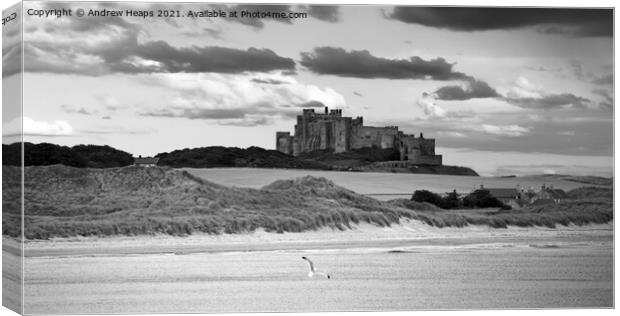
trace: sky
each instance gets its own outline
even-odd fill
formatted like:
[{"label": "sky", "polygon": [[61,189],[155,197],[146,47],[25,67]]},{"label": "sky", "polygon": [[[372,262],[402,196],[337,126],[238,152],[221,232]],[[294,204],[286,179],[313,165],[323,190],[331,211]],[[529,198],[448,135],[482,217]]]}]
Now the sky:
[{"label": "sky", "polygon": [[[469,166],[483,175],[516,175],[550,173],[611,176],[613,172],[613,10],[601,9],[502,8],[458,7],[282,5],[99,3],[49,3],[29,2],[24,9],[82,8],[87,10],[172,10],[181,12],[210,10],[308,13],[304,19],[110,17],[50,17],[24,16],[23,124],[25,141],[54,143],[64,145],[88,144],[109,145],[136,155],[152,155],[177,149],[218,145],[242,147],[254,146],[275,149],[275,131],[293,131],[296,116],[305,107],[342,109],[345,116],[363,116],[365,125],[381,126],[396,125],[406,133],[424,133],[426,138],[436,138],[436,153],[443,155],[444,164]],[[18,58],[19,33],[3,30],[3,64],[13,64]],[[14,142],[19,132],[19,113],[3,110],[3,143]],[[19,85],[19,67],[3,67],[3,88]],[[16,102],[3,96],[3,104]]]}]

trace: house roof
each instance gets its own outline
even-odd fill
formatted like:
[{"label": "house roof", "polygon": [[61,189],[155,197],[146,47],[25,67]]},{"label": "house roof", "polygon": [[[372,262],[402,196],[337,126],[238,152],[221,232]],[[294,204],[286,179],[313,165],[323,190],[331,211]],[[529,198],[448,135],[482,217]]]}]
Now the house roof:
[{"label": "house roof", "polygon": [[485,190],[488,190],[493,197],[498,198],[514,198],[518,196],[518,192],[516,189],[512,188],[485,188]]},{"label": "house roof", "polygon": [[138,157],[140,158],[134,158],[134,164],[138,164],[136,165],[143,164],[157,164],[158,160],[159,162],[159,157],[146,157],[142,158]]}]

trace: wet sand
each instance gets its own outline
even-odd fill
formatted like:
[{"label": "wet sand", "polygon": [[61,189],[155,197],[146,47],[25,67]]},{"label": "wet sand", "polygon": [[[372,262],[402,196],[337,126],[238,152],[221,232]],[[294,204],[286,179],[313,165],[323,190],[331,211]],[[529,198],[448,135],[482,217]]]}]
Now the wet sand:
[{"label": "wet sand", "polygon": [[[389,228],[363,226],[343,232],[325,230],[304,233],[278,234],[259,232],[252,234],[215,236],[199,235],[182,238],[165,236],[61,239],[26,243],[25,313],[120,313],[306,311],[359,311],[441,309],[613,307],[613,224],[582,227],[489,229],[484,227],[471,227],[460,229],[438,229],[414,222]],[[307,263],[300,256],[311,257],[320,269],[328,270],[333,277],[329,280],[307,278]]]}]

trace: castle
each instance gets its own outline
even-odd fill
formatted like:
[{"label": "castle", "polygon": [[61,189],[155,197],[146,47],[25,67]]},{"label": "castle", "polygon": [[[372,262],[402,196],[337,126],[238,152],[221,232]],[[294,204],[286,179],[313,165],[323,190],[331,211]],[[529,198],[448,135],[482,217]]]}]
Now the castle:
[{"label": "castle", "polygon": [[416,139],[415,135],[405,134],[399,130],[397,126],[376,127],[363,125],[363,118],[342,117],[342,109],[329,110],[327,106],[324,113],[317,113],[312,109],[303,109],[302,115],[298,115],[293,137],[289,132],[276,132],[276,149],[283,153],[296,156],[302,153],[318,150],[328,150],[338,153],[366,147],[375,147],[384,149],[395,148],[400,152],[400,160],[409,164],[442,165],[442,155],[435,155],[435,140],[424,138],[422,132]]}]

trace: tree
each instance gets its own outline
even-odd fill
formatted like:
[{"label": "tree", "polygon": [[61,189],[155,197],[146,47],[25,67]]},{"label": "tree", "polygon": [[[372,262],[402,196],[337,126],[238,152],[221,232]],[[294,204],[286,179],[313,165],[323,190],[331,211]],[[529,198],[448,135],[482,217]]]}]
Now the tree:
[{"label": "tree", "polygon": [[508,206],[503,203],[499,200],[493,196],[491,194],[489,190],[482,189],[478,189],[463,198],[463,206],[469,208],[485,208],[494,207],[507,208]]},{"label": "tree", "polygon": [[461,202],[455,189],[451,192],[446,195],[445,199],[444,197],[442,203],[442,208],[447,209],[455,209],[461,207]]},{"label": "tree", "polygon": [[437,206],[442,207],[443,202],[441,197],[437,194],[434,193],[427,190],[416,190],[412,196],[411,200],[418,202],[426,202]]}]

